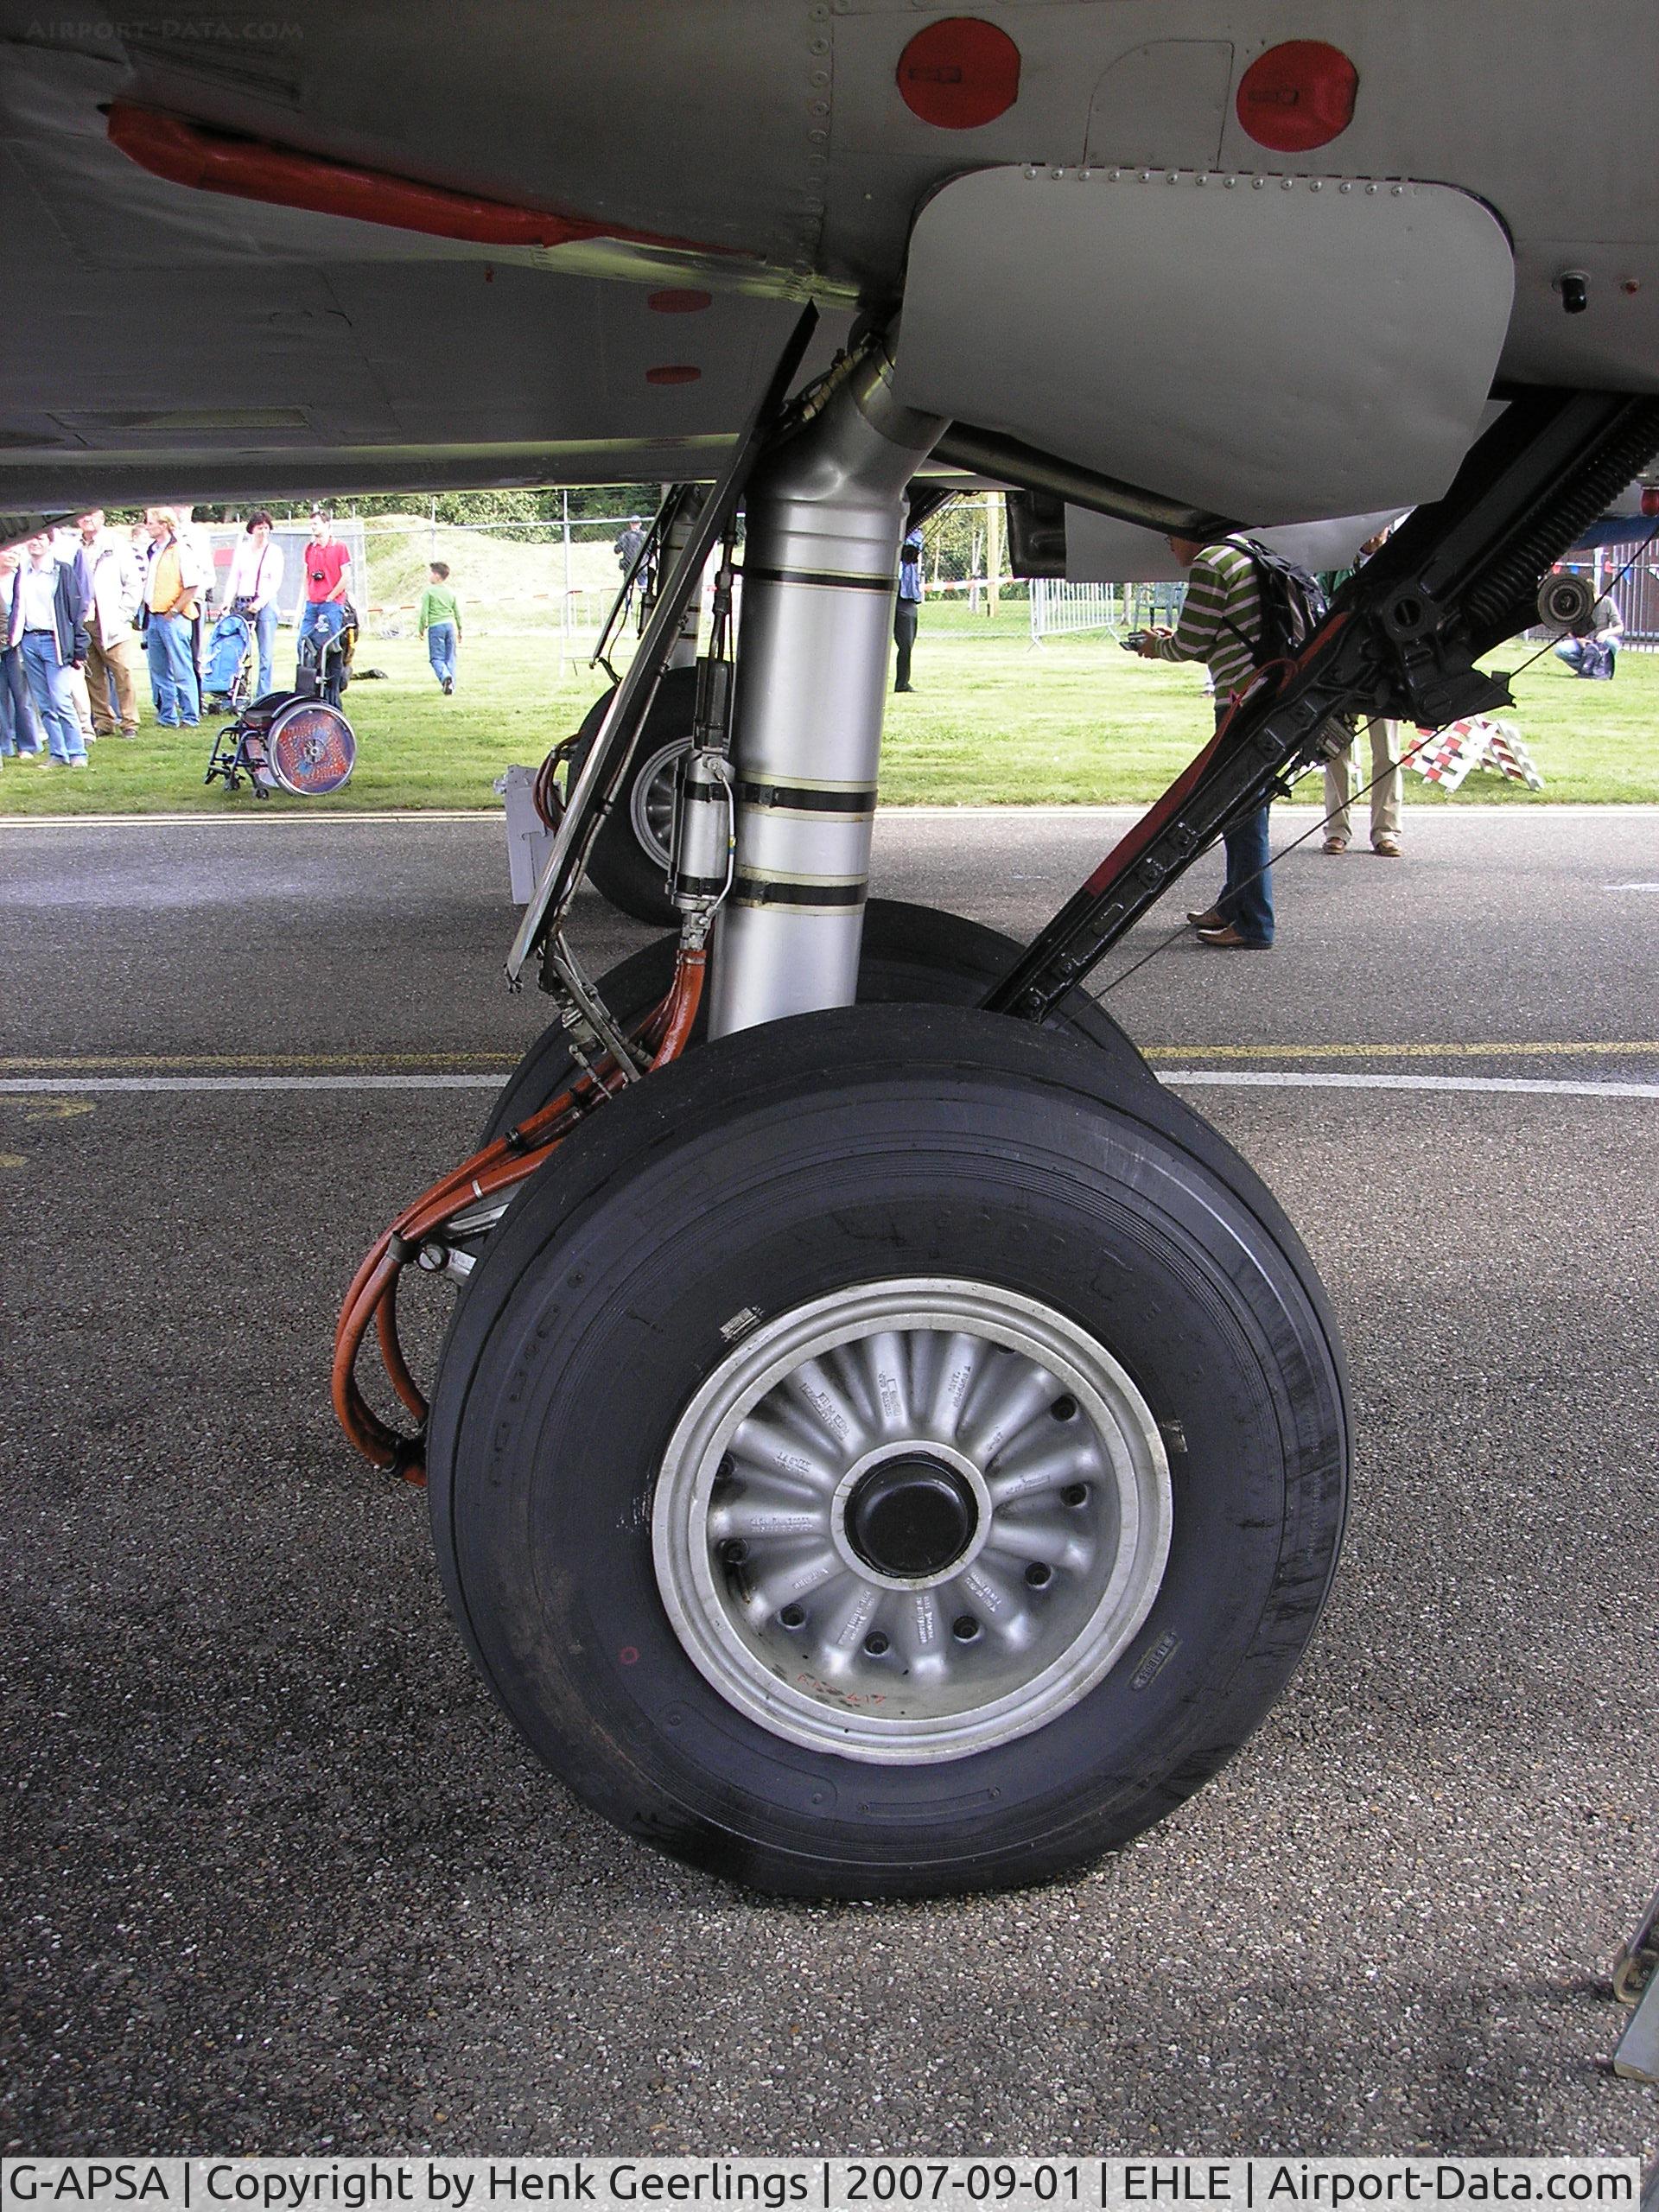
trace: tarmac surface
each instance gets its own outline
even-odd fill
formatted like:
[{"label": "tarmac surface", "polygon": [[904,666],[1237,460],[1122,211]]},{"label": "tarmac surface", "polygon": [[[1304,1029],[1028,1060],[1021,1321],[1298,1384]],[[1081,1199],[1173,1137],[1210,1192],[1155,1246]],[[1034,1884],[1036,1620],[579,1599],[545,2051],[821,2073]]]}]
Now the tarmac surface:
[{"label": "tarmac surface", "polygon": [[[1238,1145],[1287,1201],[1331,1292],[1349,1347],[1357,1434],[1354,1516],[1332,1604],[1290,1693],[1232,1765],[1182,1812],[1080,1882],[996,1899],[876,1908],[760,1903],[623,1842],[536,1768],[474,1675],[438,1591],[420,1495],[362,1468],[334,1430],[326,1380],[335,1307],[359,1252],[402,1201],[468,1147],[485,1088],[317,1088],[316,1077],[502,1076],[547,1013],[499,985],[512,922],[499,823],[253,815],[226,824],[6,824],[0,834],[6,978],[0,1025],[5,1580],[0,2144],[29,2152],[1049,2152],[1655,2153],[1659,2092],[1612,2077],[1608,1963],[1659,1877],[1659,812],[1567,809],[1410,811],[1403,862],[1301,849],[1278,869],[1281,944],[1265,957],[1172,944],[1110,996],[1114,1011]],[[876,887],[1029,934],[1130,817],[1078,811],[884,816]],[[263,1076],[308,1088],[50,1091],[16,1084]],[[596,969],[642,937],[591,900],[581,938]],[[1116,974],[1170,933],[1163,909],[1106,971]],[[1372,1089],[1402,1077],[1560,1088]],[[1281,809],[1277,842],[1314,819]]]}]

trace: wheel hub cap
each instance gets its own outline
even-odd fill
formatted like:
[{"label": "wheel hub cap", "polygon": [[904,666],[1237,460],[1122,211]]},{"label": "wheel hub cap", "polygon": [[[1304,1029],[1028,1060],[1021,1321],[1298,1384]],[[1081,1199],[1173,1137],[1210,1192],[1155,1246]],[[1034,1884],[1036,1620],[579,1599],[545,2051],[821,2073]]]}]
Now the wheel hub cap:
[{"label": "wheel hub cap", "polygon": [[1173,1513],[1167,1464],[1156,1421],[1128,1372],[1070,1318],[1002,1287],[941,1277],[855,1285],[765,1320],[724,1356],[691,1400],[668,1446],[652,1503],[652,1544],[658,1589],[673,1630],[695,1665],[731,1707],[788,1741],[873,1764],[961,1759],[1046,1726],[1105,1679],[1148,1616],[1162,1580]]},{"label": "wheel hub cap", "polygon": [[845,1523],[849,1541],[861,1560],[881,1575],[898,1580],[935,1577],[963,1555],[976,1532],[979,1512],[972,1490],[961,1475],[937,1459],[908,1454],[883,1463],[860,1478],[846,1502]]}]

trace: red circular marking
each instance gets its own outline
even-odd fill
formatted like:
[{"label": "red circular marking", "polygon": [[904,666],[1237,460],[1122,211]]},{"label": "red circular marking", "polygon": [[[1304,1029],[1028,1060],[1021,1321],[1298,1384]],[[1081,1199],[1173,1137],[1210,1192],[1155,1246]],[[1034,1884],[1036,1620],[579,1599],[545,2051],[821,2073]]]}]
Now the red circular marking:
[{"label": "red circular marking", "polygon": [[645,372],[645,380],[649,385],[660,386],[687,385],[699,380],[702,372],[700,368],[687,365],[666,365],[649,368]]},{"label": "red circular marking", "polygon": [[699,313],[712,306],[713,295],[705,289],[670,289],[657,290],[648,296],[647,305],[651,310],[660,314],[677,315]]},{"label": "red circular marking", "polygon": [[997,26],[973,17],[950,17],[932,23],[911,38],[898,63],[897,85],[906,106],[923,121],[940,128],[961,130],[979,127],[1007,111],[1018,97],[1021,54],[1013,40]]},{"label": "red circular marking", "polygon": [[1321,41],[1291,41],[1270,49],[1251,64],[1240,83],[1236,104],[1238,118],[1246,133],[1258,144],[1277,152],[1305,152],[1325,144],[1346,130],[1354,115],[1358,75],[1355,64],[1340,50]]},{"label": "red circular marking", "polygon": [[1640,502],[1641,512],[1643,517],[1651,518],[1659,517],[1659,487],[1647,486],[1642,492]]},{"label": "red circular marking", "polygon": [[618,1656],[620,1663],[626,1667],[630,1667],[637,1663],[639,1656],[637,1648],[631,1645],[620,1648]]}]

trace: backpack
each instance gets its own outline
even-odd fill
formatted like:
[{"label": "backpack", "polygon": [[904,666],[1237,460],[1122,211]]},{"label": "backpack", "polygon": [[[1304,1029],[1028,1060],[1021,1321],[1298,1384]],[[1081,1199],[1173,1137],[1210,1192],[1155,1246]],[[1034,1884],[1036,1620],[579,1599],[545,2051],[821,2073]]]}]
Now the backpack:
[{"label": "backpack", "polygon": [[1248,556],[1255,570],[1262,608],[1262,629],[1259,643],[1244,639],[1235,626],[1228,625],[1249,647],[1258,667],[1272,661],[1297,656],[1325,618],[1330,604],[1322,588],[1307,570],[1254,539],[1231,536],[1221,542]]}]

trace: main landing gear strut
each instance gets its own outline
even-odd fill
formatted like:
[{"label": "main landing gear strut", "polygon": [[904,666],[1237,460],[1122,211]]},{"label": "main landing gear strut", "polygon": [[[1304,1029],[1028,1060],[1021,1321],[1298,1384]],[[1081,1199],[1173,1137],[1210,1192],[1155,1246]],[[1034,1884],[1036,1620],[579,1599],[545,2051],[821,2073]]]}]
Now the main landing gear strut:
[{"label": "main landing gear strut", "polygon": [[[634,660],[597,725],[510,969],[537,961],[562,1013],[507,1085],[477,1154],[408,1211],[365,1262],[342,1318],[335,1395],[348,1431],[381,1464],[428,1467],[433,1530],[448,1597],[479,1666],[525,1739],[578,1796],[639,1840],[759,1888],[806,1896],[900,1897],[1032,1882],[1077,1868],[1168,1812],[1217,1770],[1267,1712],[1308,1643],[1335,1568],[1350,1440],[1338,1334],[1306,1255],[1273,1198],[1213,1130],[1165,1091],[1078,982],[1221,830],[1295,772],[1343,706],[1444,720],[1502,695],[1475,660],[1522,626],[1548,563],[1659,443],[1659,406],[1548,392],[1516,401],[1436,508],[1421,511],[1348,588],[1297,663],[1266,671],[1201,756],[1025,952],[970,923],[865,899],[891,595],[908,480],[944,427],[898,408],[875,347],[786,408],[792,359],[687,538]],[[683,930],[594,983],[564,928],[583,861],[624,791],[693,587],[716,558],[715,613],[677,787],[668,893]],[[428,1409],[397,1344],[395,1287],[411,1260],[466,1278]],[[418,1437],[369,1409],[357,1380],[357,1351],[372,1327]],[[748,519],[738,683],[726,651],[738,497]]]}]

